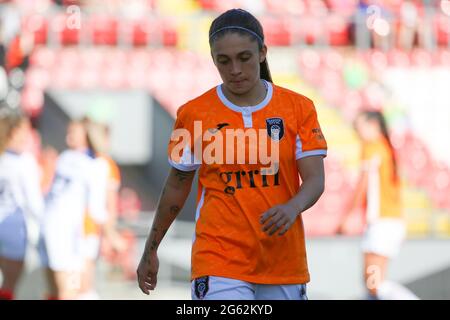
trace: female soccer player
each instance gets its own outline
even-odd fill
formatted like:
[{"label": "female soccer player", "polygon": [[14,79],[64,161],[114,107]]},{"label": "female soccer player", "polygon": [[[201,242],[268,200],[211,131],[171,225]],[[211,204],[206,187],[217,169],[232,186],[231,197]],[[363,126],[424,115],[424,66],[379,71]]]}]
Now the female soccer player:
[{"label": "female soccer player", "polygon": [[3,281],[0,290],[0,299],[13,299],[16,286],[23,269],[27,243],[28,241],[26,223],[26,216],[39,221],[44,205],[40,187],[38,164],[33,156],[25,152],[30,136],[30,121],[18,110],[14,110],[3,103],[0,106],[0,270],[3,276]]},{"label": "female soccer player", "polygon": [[398,284],[385,280],[386,276],[388,261],[397,255],[406,233],[405,223],[402,217],[401,192],[396,157],[389,136],[385,120],[381,112],[377,111],[366,111],[358,115],[355,121],[355,129],[362,142],[362,168],[356,189],[356,193],[337,232],[341,233],[344,229],[346,220],[355,210],[359,206],[364,202],[366,209],[366,220],[367,224],[362,245],[364,256],[364,278],[370,299],[418,299],[409,290]]},{"label": "female soccer player", "polygon": [[86,118],[84,122],[87,128],[89,136],[94,147],[97,151],[96,157],[98,162],[103,162],[108,170],[108,180],[106,194],[106,204],[108,216],[106,221],[103,225],[97,224],[89,214],[85,214],[84,225],[84,250],[85,260],[82,273],[80,294],[77,299],[90,300],[97,300],[99,297],[95,289],[95,271],[96,263],[100,253],[101,241],[108,241],[113,250],[120,253],[126,249],[126,244],[117,229],[117,215],[118,193],[121,182],[120,171],[118,166],[112,158],[108,155],[109,147],[109,127],[101,123],[98,123]]},{"label": "female soccer player", "polygon": [[[309,280],[305,246],[305,239],[301,214],[317,201],[324,189],[323,158],[326,154],[326,142],[321,132],[313,102],[306,97],[273,84],[266,59],[267,50],[262,27],[258,20],[248,12],[240,9],[233,9],[224,13],[214,20],[209,31],[211,54],[223,83],[182,106],[178,111],[173,138],[169,144],[169,162],[172,166],[159,201],[152,227],[137,271],[139,286],[146,295],[156,287],[158,267],[157,249],[165,233],[183,206],[190,190],[195,172],[199,168],[198,206],[196,212],[196,228],[192,251],[192,299],[306,299],[306,284]],[[261,156],[270,145],[272,162]],[[258,147],[260,141],[268,141],[266,147]],[[186,136],[178,142],[174,137],[181,134]],[[300,187],[299,174],[303,180]]]},{"label": "female soccer player", "polygon": [[108,170],[104,163],[97,161],[95,152],[88,136],[86,126],[80,121],[75,121],[69,124],[66,142],[70,149],[61,154],[58,160],[54,179],[49,193],[46,199],[46,206],[43,225],[46,252],[48,256],[49,278],[51,296],[60,299],[73,299],[77,297],[81,288],[81,274],[85,260],[85,244],[84,223],[85,213],[89,214],[96,223],[101,224],[107,219],[106,205],[107,175]]}]

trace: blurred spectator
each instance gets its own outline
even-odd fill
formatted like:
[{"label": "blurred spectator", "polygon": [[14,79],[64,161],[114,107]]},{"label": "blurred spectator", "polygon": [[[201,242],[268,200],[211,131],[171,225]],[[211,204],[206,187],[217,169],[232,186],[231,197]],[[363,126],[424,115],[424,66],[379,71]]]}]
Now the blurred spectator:
[{"label": "blurred spectator", "polygon": [[358,49],[365,50],[371,48],[371,43],[370,32],[367,26],[366,20],[368,15],[367,11],[370,5],[370,0],[360,0],[358,4],[357,8],[354,14],[351,19],[350,30],[350,35],[354,44]]},{"label": "blurred spectator", "polygon": [[141,210],[141,202],[139,198],[137,192],[130,188],[126,187],[120,191],[119,196],[119,213],[120,217],[126,220],[136,220]]},{"label": "blurred spectator", "polygon": [[5,45],[10,43],[13,39],[20,31],[21,26],[21,22],[20,13],[14,1],[4,2],[0,3],[0,20],[1,26],[0,37]]},{"label": "blurred spectator", "polygon": [[418,29],[419,21],[419,12],[416,3],[411,0],[406,0],[402,2],[400,9],[399,34],[398,40],[400,48],[407,50],[411,50],[414,44]]}]

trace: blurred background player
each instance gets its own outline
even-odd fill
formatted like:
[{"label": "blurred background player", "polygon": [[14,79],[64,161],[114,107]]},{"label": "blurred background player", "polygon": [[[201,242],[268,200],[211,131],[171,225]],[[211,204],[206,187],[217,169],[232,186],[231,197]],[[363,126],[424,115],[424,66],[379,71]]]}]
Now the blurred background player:
[{"label": "blurred background player", "polygon": [[370,299],[418,299],[415,295],[404,287],[396,283],[386,280],[387,269],[389,260],[395,257],[399,251],[406,234],[406,227],[403,217],[403,210],[398,165],[385,120],[381,112],[377,111],[365,111],[358,115],[355,121],[355,128],[362,144],[362,167],[355,194],[348,211],[344,216],[338,231],[342,232],[348,216],[354,213],[358,206],[364,204],[366,227],[363,239],[362,247],[364,254],[364,277],[366,286],[368,290]]},{"label": "blurred background player", "polygon": [[40,188],[39,171],[37,163],[34,157],[25,151],[30,137],[30,123],[28,118],[17,109],[12,109],[3,101],[0,105],[0,270],[3,276],[3,281],[0,290],[0,299],[13,299],[17,283],[23,270],[26,251],[28,242],[37,242],[27,236],[27,218],[31,218],[38,222],[42,214],[43,206],[43,200]]},{"label": "blurred background player", "polygon": [[102,242],[107,242],[106,246],[120,255],[126,248],[126,243],[117,229],[118,209],[118,194],[121,182],[120,169],[113,159],[108,155],[110,138],[110,131],[107,125],[85,118],[83,121],[87,129],[90,140],[96,152],[96,161],[102,162],[108,169],[108,180],[106,194],[106,205],[108,216],[105,224],[98,224],[89,214],[85,214],[84,228],[85,234],[85,262],[82,273],[80,294],[77,299],[100,299],[95,289],[95,282],[96,264],[99,257]]},{"label": "blurred background player", "polygon": [[44,228],[45,247],[48,258],[50,295],[59,299],[75,299],[81,291],[81,276],[85,262],[85,233],[84,224],[86,212],[98,224],[102,224],[107,220],[106,193],[108,182],[108,169],[104,162],[97,161],[95,148],[90,140],[86,126],[82,121],[72,121],[69,125],[67,131],[67,145],[70,149],[63,152],[58,159],[55,175],[50,191],[46,199],[46,206],[44,218]]}]

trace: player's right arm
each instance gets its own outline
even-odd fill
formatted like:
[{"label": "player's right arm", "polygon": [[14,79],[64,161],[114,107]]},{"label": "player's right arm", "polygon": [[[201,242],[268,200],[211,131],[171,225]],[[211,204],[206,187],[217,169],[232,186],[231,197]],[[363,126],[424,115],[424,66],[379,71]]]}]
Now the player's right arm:
[{"label": "player's right arm", "polygon": [[348,203],[336,231],[337,234],[343,234],[347,220],[352,216],[359,207],[361,207],[365,200],[368,186],[368,173],[370,165],[370,159],[373,155],[373,151],[369,148],[367,146],[363,146],[361,160],[362,158],[362,163],[360,171],[355,188],[353,194]]},{"label": "player's right arm", "polygon": [[193,179],[195,175],[196,170],[188,171],[184,171],[171,167],[163,189],[159,199],[157,208],[151,229],[148,237],[146,241],[145,248],[140,261],[137,271],[138,282],[140,288],[145,294],[149,294],[149,290],[153,290],[156,287],[159,262],[157,255],[157,249],[167,231],[183,207],[191,189]]}]

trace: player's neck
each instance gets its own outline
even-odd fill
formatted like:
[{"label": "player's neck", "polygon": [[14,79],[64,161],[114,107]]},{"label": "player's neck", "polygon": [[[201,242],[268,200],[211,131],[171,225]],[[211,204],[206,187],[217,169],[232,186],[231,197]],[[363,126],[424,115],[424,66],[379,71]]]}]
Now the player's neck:
[{"label": "player's neck", "polygon": [[19,146],[17,143],[11,142],[7,144],[5,150],[6,150],[13,153],[17,154],[21,154],[23,151],[23,147]]},{"label": "player's neck", "polygon": [[247,92],[243,94],[235,94],[231,92],[224,86],[222,88],[224,94],[227,99],[237,106],[247,107],[248,106],[253,106],[257,105],[262,102],[265,98],[267,93],[267,89],[266,85],[263,80],[259,80],[252,89]]}]

